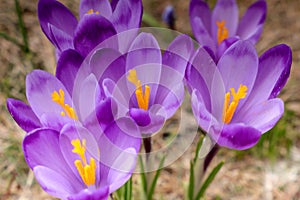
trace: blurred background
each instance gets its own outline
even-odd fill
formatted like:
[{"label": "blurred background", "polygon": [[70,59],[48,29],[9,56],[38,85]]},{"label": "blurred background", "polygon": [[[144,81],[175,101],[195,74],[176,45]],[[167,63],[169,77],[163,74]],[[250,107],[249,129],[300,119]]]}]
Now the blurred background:
[{"label": "blurred background", "polygon": [[[267,0],[268,8],[267,18],[261,38],[257,45],[257,50],[260,54],[269,48],[280,43],[284,43],[290,46],[293,52],[293,64],[290,79],[280,95],[285,102],[286,111],[283,117],[274,129],[264,135],[255,147],[246,151],[234,151],[226,149],[222,149],[214,160],[211,166],[224,159],[225,164],[206,193],[206,199],[264,199],[268,200],[277,199],[300,199],[300,92],[298,87],[300,83],[300,72],[299,68],[300,52],[300,5],[298,0]],[[15,123],[6,109],[6,98],[11,97],[26,101],[25,90],[25,76],[34,69],[42,69],[55,73],[55,54],[52,45],[41,31],[37,17],[37,0],[28,1],[24,0],[0,0],[0,184],[0,199],[18,199],[22,200],[33,199],[53,199],[42,190],[36,182],[32,173],[28,168],[23,158],[22,145],[22,139],[25,133]],[[157,185],[155,199],[184,199],[186,185],[189,175],[189,160],[193,150],[188,150],[183,157],[171,165],[163,169]],[[180,32],[192,35],[189,20],[189,0],[143,0],[144,14],[142,26],[154,26],[169,27],[162,20],[162,13],[167,6],[173,5],[176,20],[174,26]],[[60,0],[78,16],[79,0]],[[254,0],[237,0],[241,16]],[[172,130],[163,130],[162,141],[172,134]],[[170,123],[176,123],[176,116]],[[214,5],[215,1],[209,1],[210,5]],[[138,177],[133,184],[138,185]]]}]

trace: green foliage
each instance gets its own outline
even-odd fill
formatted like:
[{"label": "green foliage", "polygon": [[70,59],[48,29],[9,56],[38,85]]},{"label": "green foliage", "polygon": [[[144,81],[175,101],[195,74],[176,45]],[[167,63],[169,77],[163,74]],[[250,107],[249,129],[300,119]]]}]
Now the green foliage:
[{"label": "green foliage", "polygon": [[[8,183],[12,183],[10,182],[15,181],[20,185],[25,185],[25,182],[29,169],[24,159],[22,148],[21,139],[13,134],[12,134],[8,136],[10,137],[0,137],[1,141],[3,150],[0,154],[0,167],[1,175],[0,179],[4,180],[8,180]],[[9,191],[11,186],[10,184],[1,187],[6,187],[6,190]]]},{"label": "green foliage", "polygon": [[117,200],[131,200],[132,198],[132,176],[126,183],[124,186],[117,190],[113,196],[114,199]]},{"label": "green foliage", "polygon": [[291,126],[294,115],[295,115],[293,111],[286,109],[285,108],[285,112],[283,116],[273,129],[262,135],[262,136],[257,144],[252,148],[248,150],[244,151],[234,151],[236,152],[236,156],[238,159],[242,158],[246,155],[251,155],[256,156],[260,158],[267,158],[275,162],[277,158],[289,156],[290,150],[293,144],[293,139],[289,133],[289,127]]},{"label": "green foliage", "polygon": [[[197,181],[201,180],[200,176],[204,177],[206,170],[205,170],[203,165],[205,162],[205,157],[203,161],[198,158],[199,152],[203,143],[204,137],[200,137],[197,145],[194,159],[190,161],[190,174],[187,196],[189,200],[200,200],[204,195],[206,190],[212,182],[222,167],[224,163],[222,160],[217,166],[216,165],[213,169],[209,174],[204,182],[201,182],[203,181],[197,183]],[[201,171],[201,174],[196,175],[196,171]]]}]

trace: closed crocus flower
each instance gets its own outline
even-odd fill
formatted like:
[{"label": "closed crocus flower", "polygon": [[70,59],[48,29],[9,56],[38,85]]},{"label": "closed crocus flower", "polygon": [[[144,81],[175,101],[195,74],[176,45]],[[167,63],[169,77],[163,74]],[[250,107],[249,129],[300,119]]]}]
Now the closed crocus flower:
[{"label": "closed crocus flower", "polygon": [[140,26],[142,14],[142,2],[139,0],[115,0],[111,2],[108,0],[82,0],[80,4],[80,18],[79,22],[67,7],[55,0],[39,0],[38,7],[38,15],[41,27],[48,38],[56,48],[58,59],[62,52],[68,49],[75,49],[81,56],[85,57],[93,48],[106,39],[111,36],[126,30],[137,28]]},{"label": "closed crocus flower", "polygon": [[72,199],[89,200],[93,199],[102,200],[107,199],[110,194],[122,186],[131,176],[136,164],[137,153],[140,147],[141,141],[138,137],[139,132],[134,122],[129,118],[122,118],[113,122],[102,132],[92,132],[82,126],[67,124],[59,131],[46,128],[34,130],[24,137],[23,146],[25,159],[31,169],[32,169],[37,180],[43,189],[52,196],[62,199]]},{"label": "closed crocus flower", "polygon": [[282,44],[274,47],[266,51],[259,59],[253,45],[250,41],[238,41],[225,51],[217,65],[212,60],[205,50],[201,48],[196,53],[192,62],[192,66],[187,71],[187,80],[191,97],[193,112],[201,128],[205,130],[209,135],[218,145],[239,150],[248,149],[257,143],[261,135],[271,129],[281,117],[284,111],[284,105],[282,100],[276,97],[284,86],[289,76],[292,59],[292,54],[289,47]]},{"label": "closed crocus flower", "polygon": [[249,7],[239,23],[239,19],[238,8],[235,0],[218,0],[213,10],[211,11],[207,3],[202,0],[191,0],[190,5],[190,21],[193,33],[198,42],[212,51],[216,62],[227,48],[239,39],[248,39],[254,44],[257,42],[261,34],[266,16],[266,2],[263,0],[258,0]]},{"label": "closed crocus flower", "polygon": [[[114,120],[114,114],[116,106],[112,99],[103,99],[100,93],[98,82],[94,75],[91,74],[83,79],[80,83],[76,84],[74,90],[68,90],[71,86],[67,87],[53,75],[47,72],[39,70],[35,70],[26,76],[26,94],[29,105],[28,105],[21,101],[13,99],[7,99],[7,105],[8,109],[14,119],[18,124],[22,128],[27,132],[30,132],[37,128],[46,127],[59,131],[61,130],[64,125],[70,123],[77,124],[81,124],[86,127],[93,126],[100,129],[106,127],[110,122]],[[101,117],[105,112],[105,118]],[[72,76],[70,76],[70,81]]]},{"label": "closed crocus flower", "polygon": [[172,116],[182,103],[184,95],[184,76],[186,67],[193,50],[193,44],[191,39],[185,35],[178,36],[169,46],[163,54],[156,40],[151,33],[140,33],[133,42],[127,53],[121,55],[111,50],[106,49],[100,50],[91,57],[91,69],[95,71],[95,74],[99,74],[99,64],[106,60],[113,58],[114,62],[107,67],[106,72],[100,75],[96,75],[102,84],[103,91],[106,96],[114,99],[118,104],[118,115],[122,116],[129,115],[136,122],[140,129],[141,133],[148,134],[154,133],[162,127],[165,120]]}]

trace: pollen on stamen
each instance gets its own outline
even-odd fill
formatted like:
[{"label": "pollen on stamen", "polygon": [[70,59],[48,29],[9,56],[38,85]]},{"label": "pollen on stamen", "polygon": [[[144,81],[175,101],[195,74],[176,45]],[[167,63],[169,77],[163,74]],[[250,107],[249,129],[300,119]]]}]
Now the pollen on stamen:
[{"label": "pollen on stamen", "polygon": [[217,21],[216,23],[218,28],[217,31],[217,35],[218,45],[220,45],[220,43],[224,40],[228,38],[229,34],[227,27],[224,25],[226,24],[225,20],[221,20],[223,21]]},{"label": "pollen on stamen", "polygon": [[[247,95],[247,90],[248,90],[247,86],[240,84],[240,86],[237,92],[236,93],[234,88],[230,88],[230,92],[227,92],[225,95],[224,99],[223,114],[222,118],[224,123],[229,124],[231,121],[238,105],[240,100],[245,98]],[[232,101],[230,104],[230,97],[232,94]],[[230,94],[231,91],[231,95]]]},{"label": "pollen on stamen", "polygon": [[80,160],[78,159],[74,161],[74,164],[82,180],[86,186],[88,186],[95,185],[96,179],[96,167],[95,159],[91,157],[89,161],[89,165],[87,162],[87,158],[85,154],[86,146],[85,148],[86,142],[85,138],[84,140],[83,138],[82,143],[81,142],[79,139],[75,139],[71,141],[71,143],[74,147],[75,148],[71,151],[76,154],[80,157]]},{"label": "pollen on stamen", "polygon": [[91,9],[87,11],[86,14],[99,14],[99,12],[97,10],[95,13],[93,9]]},{"label": "pollen on stamen", "polygon": [[141,82],[138,78],[137,75],[136,70],[132,69],[134,70],[129,70],[129,74],[127,77],[128,81],[135,85],[136,86],[136,90],[135,92],[137,101],[139,108],[144,110],[148,110],[149,105],[150,93],[150,87],[149,85],[145,85],[145,90],[143,93],[143,88]]},{"label": "pollen on stamen", "polygon": [[51,94],[52,100],[54,102],[61,106],[61,108],[64,110],[60,112],[60,115],[65,117],[66,116],[67,116],[73,119],[78,120],[78,118],[76,114],[74,109],[70,106],[67,104],[65,104],[65,94],[63,90],[61,89],[59,89],[59,92],[55,91]]}]

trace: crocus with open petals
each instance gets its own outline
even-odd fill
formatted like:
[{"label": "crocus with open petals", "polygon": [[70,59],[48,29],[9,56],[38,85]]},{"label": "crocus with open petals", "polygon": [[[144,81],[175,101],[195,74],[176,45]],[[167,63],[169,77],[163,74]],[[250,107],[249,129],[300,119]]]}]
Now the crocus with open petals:
[{"label": "crocus with open petals", "polygon": [[[193,51],[193,42],[187,35],[179,35],[169,46],[162,55],[161,50],[155,38],[149,33],[140,33],[130,46],[129,51],[125,54],[116,53],[110,49],[101,49],[90,58],[90,68],[95,71],[96,76],[102,85],[104,94],[108,97],[115,99],[119,106],[118,115],[129,115],[136,122],[140,129],[141,133],[146,134],[152,134],[159,130],[167,119],[173,115],[182,103],[184,95],[184,83],[183,83],[185,71],[188,61]],[[105,73],[99,73],[99,64],[112,58],[116,58],[107,68]]]},{"label": "crocus with open petals", "polygon": [[253,45],[250,41],[238,41],[226,50],[220,59],[217,65],[212,60],[206,51],[201,47],[195,55],[191,66],[187,71],[186,77],[191,95],[193,112],[201,128],[206,131],[209,135],[218,145],[227,147],[233,149],[241,150],[249,148],[257,143],[261,135],[271,129],[281,117],[284,111],[284,104],[282,100],[276,97],[284,86],[289,76],[292,59],[291,49],[284,44],[278,45],[266,51],[263,55],[258,58],[256,51]]},{"label": "crocus with open petals", "polygon": [[58,59],[62,52],[69,49],[74,49],[84,57],[97,45],[109,37],[126,30],[137,28],[140,26],[142,14],[142,2],[139,0],[115,0],[111,2],[108,0],[82,0],[80,4],[80,20],[78,21],[71,11],[58,1],[54,0],[39,0],[38,7],[38,15],[41,27],[44,33],[56,48]]},{"label": "crocus with open petals", "polygon": [[238,19],[239,15],[238,12],[238,8],[235,0],[218,0],[213,10],[211,11],[208,4],[202,0],[191,0],[189,12],[190,14],[190,21],[193,33],[198,42],[202,45],[207,48],[217,61],[227,48],[239,39],[249,39],[254,45],[258,40],[262,31],[266,16],[266,2],[263,0],[258,0],[249,7],[240,21]]},{"label": "crocus with open petals", "polygon": [[139,132],[134,122],[129,118],[122,118],[110,124],[103,132],[92,132],[81,126],[66,124],[61,131],[46,128],[40,129],[36,129],[24,137],[23,146],[25,160],[33,171],[36,178],[43,189],[51,195],[61,199],[88,200],[92,199],[103,200],[107,199],[110,194],[122,186],[131,176],[136,164],[137,153],[140,147],[141,141],[138,137]]},{"label": "crocus with open petals", "polygon": [[[21,128],[23,128],[26,132],[30,132],[35,129],[45,127],[60,131],[64,125],[69,123],[80,124],[86,127],[99,123],[99,128],[107,126],[110,122],[114,120],[114,114],[116,107],[112,99],[109,98],[103,99],[100,90],[97,79],[91,74],[83,79],[73,90],[69,90],[63,83],[50,73],[40,70],[35,70],[26,76],[26,94],[29,105],[19,100],[11,99],[7,99],[7,106],[12,116]],[[105,118],[101,117],[105,112]]]}]

